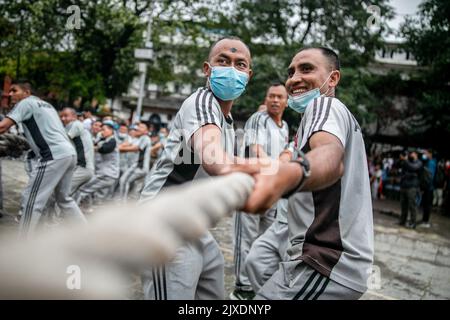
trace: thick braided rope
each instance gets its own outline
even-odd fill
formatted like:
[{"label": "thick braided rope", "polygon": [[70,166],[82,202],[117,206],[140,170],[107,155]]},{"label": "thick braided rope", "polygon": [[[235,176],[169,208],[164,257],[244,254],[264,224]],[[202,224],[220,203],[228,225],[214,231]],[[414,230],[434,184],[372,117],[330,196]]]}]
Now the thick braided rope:
[{"label": "thick braided rope", "polygon": [[[138,205],[110,206],[103,209],[90,220],[88,225],[65,227],[59,226],[54,232],[42,234],[28,241],[20,240],[16,237],[0,240],[0,298],[16,298],[45,299],[49,298],[68,299],[92,299],[126,298],[126,277],[130,271],[153,266],[169,261],[174,255],[177,248],[185,242],[197,239],[221,218],[242,207],[252,190],[254,182],[253,178],[243,173],[235,173],[231,175],[209,179],[169,189],[151,201]],[[80,271],[81,290],[70,290],[70,265]]]},{"label": "thick braided rope", "polygon": [[14,134],[7,133],[0,135],[0,157],[12,157],[17,158],[21,156],[25,150],[31,149],[27,141],[24,137]]}]

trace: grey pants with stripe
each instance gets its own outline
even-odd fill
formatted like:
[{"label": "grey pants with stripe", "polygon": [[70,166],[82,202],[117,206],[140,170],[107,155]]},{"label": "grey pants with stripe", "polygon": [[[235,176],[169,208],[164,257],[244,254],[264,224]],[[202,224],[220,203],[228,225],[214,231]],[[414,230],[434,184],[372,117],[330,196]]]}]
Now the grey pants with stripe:
[{"label": "grey pants with stripe", "polygon": [[276,210],[276,206],[275,206],[262,215],[254,214],[250,214],[243,212],[236,212],[234,222],[234,235],[233,239],[234,249],[235,281],[235,287],[238,289],[248,291],[253,290],[245,267],[245,261],[252,245],[255,240],[268,229],[275,219]]},{"label": "grey pants with stripe", "polygon": [[79,203],[84,199],[89,196],[90,196],[99,191],[102,190],[109,188],[114,185],[117,179],[112,177],[107,176],[95,175],[90,181],[80,187],[75,198],[77,202],[78,203]]},{"label": "grey pants with stripe", "polygon": [[22,197],[21,209],[23,216],[20,222],[19,229],[20,235],[26,237],[31,236],[36,229],[40,220],[44,209],[51,195],[54,194],[56,203],[61,210],[62,217],[77,222],[86,223],[86,219],[74,200],[69,196],[70,192],[72,176],[76,163],[76,156],[72,156],[62,159],[38,162],[36,166],[30,175],[30,179]]},{"label": "grey pants with stripe", "polygon": [[223,300],[225,296],[224,277],[224,258],[217,243],[209,231],[205,235],[195,242],[187,244],[177,250],[174,260],[164,266],[145,271],[142,276],[143,291],[145,299],[152,300]]},{"label": "grey pants with stripe", "polygon": [[262,235],[255,240],[249,252],[245,261],[245,268],[252,287],[255,292],[258,292],[264,284],[278,269],[280,262],[289,260],[289,256],[287,255],[288,239],[289,233],[287,224],[276,220]]},{"label": "grey pants with stripe", "polygon": [[301,260],[291,260],[289,261],[281,262],[279,268],[265,284],[257,294],[255,299],[260,300],[266,299],[267,300],[357,300],[364,294],[344,286],[319,273]]},{"label": "grey pants with stripe", "polygon": [[71,195],[72,195],[77,192],[80,187],[91,180],[92,179],[94,175],[93,171],[86,168],[85,167],[77,166],[75,169],[72,179],[71,191]]},{"label": "grey pants with stripe", "polygon": [[136,164],[126,170],[122,175],[120,179],[119,186],[120,199],[126,201],[128,194],[130,190],[130,186],[137,180],[146,176],[147,172],[142,169],[143,168],[138,168],[137,164]]},{"label": "grey pants with stripe", "polygon": [[[76,166],[72,178],[70,193],[69,195],[75,199],[76,199],[76,193],[81,186],[91,180],[93,176],[93,172],[86,168],[80,166]],[[46,206],[44,210],[45,214],[50,221],[52,217],[58,217],[58,212],[55,207],[56,202],[53,194],[49,199]]]}]

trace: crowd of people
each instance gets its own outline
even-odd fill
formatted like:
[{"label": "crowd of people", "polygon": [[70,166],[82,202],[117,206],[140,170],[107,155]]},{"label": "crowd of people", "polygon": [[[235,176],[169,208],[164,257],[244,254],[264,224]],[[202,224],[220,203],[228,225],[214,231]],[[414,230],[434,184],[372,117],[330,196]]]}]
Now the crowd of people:
[{"label": "crowd of people", "polygon": [[[436,157],[432,149],[419,149],[415,150],[396,152],[388,152],[383,154],[368,156],[368,163],[371,186],[372,199],[390,199],[400,201],[402,210],[400,224],[414,229],[417,225],[427,228],[431,227],[430,220],[430,215],[433,209],[440,214],[450,216],[450,160]],[[416,216],[421,208],[423,215],[422,221],[416,224]]]},{"label": "crowd of people", "polygon": [[[135,191],[134,199],[138,198],[143,181],[151,166],[161,155],[169,131],[164,127],[158,128],[145,122],[127,124],[127,120],[115,119],[110,116],[101,117],[93,115],[91,111],[82,112],[70,107],[65,107],[57,113],[51,105],[32,94],[31,82],[24,80],[17,80],[11,87],[10,94],[12,103],[17,104],[22,101],[27,102],[25,110],[14,109],[6,117],[7,121],[14,119],[9,132],[31,136],[31,148],[25,155],[25,171],[33,182],[38,177],[39,184],[35,184],[35,188],[44,189],[45,181],[41,176],[45,170],[52,183],[46,185],[62,184],[57,177],[51,175],[48,162],[44,171],[42,160],[54,160],[61,155],[74,154],[76,158],[72,176],[65,171],[59,171],[71,179],[68,194],[85,213],[92,212],[93,204],[112,199],[119,199],[125,203],[130,196],[130,191]],[[61,208],[61,202],[55,202],[55,195],[51,193],[57,190],[56,186],[37,199],[41,203],[37,211],[50,223],[59,221],[59,212]],[[33,111],[27,110],[37,106],[44,106],[48,112],[35,115]],[[28,208],[22,206],[16,221],[20,221]],[[37,129],[37,120],[42,128]],[[66,145],[65,150],[60,145]],[[32,189],[28,188],[31,194]]]},{"label": "crowd of people", "polygon": [[[95,200],[99,202],[106,200],[117,199],[125,203],[131,197],[134,190],[134,199],[137,199],[145,177],[161,154],[168,136],[168,130],[164,127],[158,128],[145,122],[138,122],[130,125],[125,121],[107,116],[102,118],[93,116],[91,112],[85,112],[77,116],[79,120],[71,120],[75,123],[82,123],[85,131],[89,133],[95,155],[89,154],[95,164],[92,171],[92,177],[86,180],[84,185],[80,186],[74,196],[78,203],[85,203],[83,207],[88,207],[87,211],[91,211],[89,204]],[[69,109],[75,119],[75,110]],[[68,112],[65,108],[61,113]],[[65,125],[71,125],[71,121]]]}]

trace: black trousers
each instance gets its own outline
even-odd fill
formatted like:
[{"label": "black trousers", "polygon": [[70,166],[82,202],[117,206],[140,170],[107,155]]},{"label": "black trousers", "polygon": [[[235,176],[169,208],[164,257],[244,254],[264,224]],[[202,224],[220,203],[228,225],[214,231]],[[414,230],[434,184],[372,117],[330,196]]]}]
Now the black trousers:
[{"label": "black trousers", "polygon": [[422,196],[423,220],[422,218],[423,222],[428,223],[430,219],[430,216],[432,207],[433,195],[433,191],[431,190],[425,190]]},{"label": "black trousers", "polygon": [[401,189],[400,193],[401,211],[400,223],[403,224],[407,223],[408,213],[410,213],[410,220],[411,224],[415,225],[416,223],[416,218],[417,208],[416,199],[418,191],[418,188],[408,188],[404,189]]}]

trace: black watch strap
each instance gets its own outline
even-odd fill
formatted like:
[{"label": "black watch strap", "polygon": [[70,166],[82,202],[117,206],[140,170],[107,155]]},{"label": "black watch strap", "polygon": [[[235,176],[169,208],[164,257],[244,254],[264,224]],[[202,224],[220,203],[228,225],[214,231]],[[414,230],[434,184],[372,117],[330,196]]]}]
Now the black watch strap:
[{"label": "black watch strap", "polygon": [[287,198],[291,196],[293,194],[301,190],[301,189],[310,175],[310,165],[305,155],[302,151],[297,151],[299,155],[300,156],[296,159],[291,160],[290,162],[294,162],[299,164],[302,168],[303,173],[300,181],[297,186],[293,188],[293,189],[283,196],[283,198]]}]

